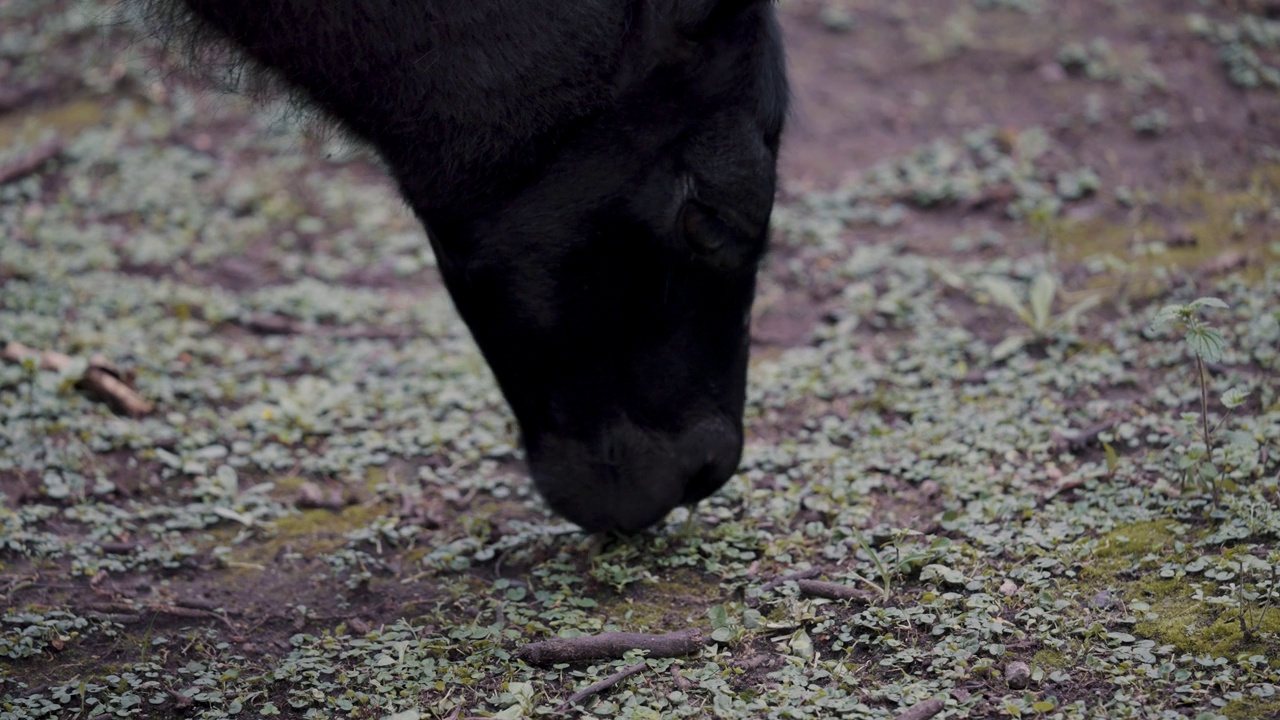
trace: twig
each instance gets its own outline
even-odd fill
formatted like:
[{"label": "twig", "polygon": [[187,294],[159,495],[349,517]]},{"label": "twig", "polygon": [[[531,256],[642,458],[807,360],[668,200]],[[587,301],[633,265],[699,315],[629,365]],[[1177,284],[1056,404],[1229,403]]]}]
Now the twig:
[{"label": "twig", "polygon": [[143,618],[141,614],[135,613],[110,613],[94,611],[89,611],[85,613],[85,617],[105,622],[110,622],[125,625],[142,622]]},{"label": "twig", "polygon": [[1055,443],[1055,449],[1059,452],[1067,451],[1078,452],[1097,440],[1099,435],[1115,427],[1119,421],[1115,419],[1109,419],[1084,428],[1067,437],[1059,438]]},{"label": "twig", "polygon": [[27,687],[24,691],[23,697],[29,698],[46,692],[52,685],[51,683],[43,683],[41,684]]},{"label": "twig", "polygon": [[177,691],[170,689],[169,694],[173,699],[175,709],[185,709],[189,707],[194,703],[193,699]]},{"label": "twig", "polygon": [[529,664],[540,665],[621,658],[629,650],[643,650],[648,652],[649,657],[659,658],[678,657],[695,653],[706,645],[703,633],[697,629],[688,629],[665,634],[609,632],[591,636],[568,638],[555,638],[528,644],[517,650],[517,657]]},{"label": "twig", "polygon": [[257,335],[311,335],[350,340],[402,340],[411,336],[412,332],[406,329],[374,327],[360,325],[349,327],[332,327],[299,321],[277,315],[255,315],[230,321]]},{"label": "twig", "polygon": [[1223,274],[1247,265],[1249,258],[1247,254],[1238,250],[1228,250],[1200,265],[1197,270],[1201,275],[1210,277]]},{"label": "twig", "polygon": [[32,98],[40,93],[41,88],[37,87],[27,87],[25,88],[0,88],[0,113],[7,113],[29,103]]},{"label": "twig", "polygon": [[762,595],[789,581],[796,581],[815,577],[821,573],[821,568],[810,568],[810,569],[776,577],[762,584],[758,589],[758,593]]},{"label": "twig", "polygon": [[927,720],[940,712],[944,707],[944,702],[936,697],[919,703],[909,708],[896,716],[894,720]]},{"label": "twig", "polygon": [[7,164],[0,167],[0,186],[21,179],[34,172],[42,165],[62,152],[64,146],[61,140],[54,139],[45,141],[36,145],[30,150]]},{"label": "twig", "polygon": [[819,568],[812,568],[784,575],[777,576],[761,584],[757,589],[755,594],[745,598],[746,604],[750,607],[758,607],[766,594],[787,582],[815,577],[823,571]]},{"label": "twig", "polygon": [[867,591],[842,584],[805,579],[796,581],[802,595],[835,600],[847,600],[863,602],[868,602],[874,598],[873,594]]},{"label": "twig", "polygon": [[759,668],[769,663],[777,656],[769,653],[761,653],[742,660],[736,664],[739,669],[748,672]]},{"label": "twig", "polygon": [[564,713],[570,710],[573,706],[581,704],[584,700],[604,691],[624,680],[645,670],[648,666],[643,661],[625,668],[575,693],[556,708],[555,713]]},{"label": "twig", "polygon": [[[140,395],[120,378],[118,370],[107,360],[99,355],[89,359],[88,364],[78,384],[86,390],[105,398],[118,412],[135,417],[149,414],[155,406]],[[41,351],[15,341],[9,341],[0,352],[0,359],[12,363],[19,363],[28,358],[38,359],[40,369],[60,372],[71,366],[74,361],[70,356],[54,351]]]},{"label": "twig", "polygon": [[201,598],[177,598],[172,601],[174,607],[176,607],[217,613],[220,607],[218,604]]},{"label": "twig", "polygon": [[127,603],[109,603],[89,606],[86,609],[104,618],[125,624],[143,621],[148,614],[188,618],[211,618],[219,620],[231,630],[237,630],[227,613],[173,605],[155,604],[146,604],[137,606]]}]

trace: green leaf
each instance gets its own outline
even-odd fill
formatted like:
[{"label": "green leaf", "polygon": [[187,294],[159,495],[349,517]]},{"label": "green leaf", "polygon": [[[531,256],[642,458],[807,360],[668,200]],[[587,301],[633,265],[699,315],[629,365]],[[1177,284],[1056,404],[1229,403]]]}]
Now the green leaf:
[{"label": "green leaf", "polygon": [[1258,439],[1250,432],[1243,430],[1233,430],[1225,434],[1228,444],[1232,446],[1250,453],[1257,452],[1260,446]]},{"label": "green leaf", "polygon": [[1198,310],[1203,307],[1208,307],[1222,309],[1229,309],[1229,305],[1221,299],[1214,297],[1201,297],[1188,304],[1187,308],[1193,311]]},{"label": "green leaf", "polygon": [[1114,474],[1118,466],[1119,457],[1117,452],[1111,444],[1104,441],[1101,442],[1104,450],[1106,466],[1109,474]]},{"label": "green leaf", "polygon": [[1001,361],[1010,357],[1020,350],[1033,339],[1029,336],[1025,335],[1015,335],[1006,338],[995,346],[990,353],[994,361]]},{"label": "green leaf", "polygon": [[532,684],[528,682],[522,682],[514,681],[507,684],[507,691],[522,701],[531,701],[535,694]]},{"label": "green leaf", "polygon": [[1221,334],[1212,328],[1203,326],[1188,329],[1186,340],[1193,354],[1208,362],[1216,362],[1221,360],[1226,344]]},{"label": "green leaf", "polygon": [[1101,304],[1103,297],[1100,295],[1091,295],[1078,302],[1061,314],[1060,321],[1064,327],[1072,328],[1078,323],[1080,317],[1086,312]]},{"label": "green leaf", "polygon": [[521,720],[526,716],[525,709],[518,703],[510,706],[492,716],[496,720]]},{"label": "green leaf", "polygon": [[791,653],[796,656],[806,660],[814,658],[814,647],[811,638],[802,627],[792,635],[788,643],[788,647]]},{"label": "green leaf", "polygon": [[1030,314],[1024,306],[1018,293],[1011,284],[1004,279],[992,276],[983,277],[983,284],[985,289],[991,296],[993,302],[1012,311],[1027,324],[1031,325],[1033,320]]},{"label": "green leaf", "polygon": [[1185,317],[1189,312],[1188,306],[1174,304],[1176,305],[1167,305],[1160,309],[1152,320],[1150,325],[1153,330],[1162,330],[1171,324],[1179,323],[1183,322]]},{"label": "green leaf", "polygon": [[714,630],[711,634],[711,639],[719,643],[728,643],[733,639],[734,635],[733,630],[727,627],[721,627]]},{"label": "green leaf", "polygon": [[1054,298],[1057,292],[1057,283],[1052,274],[1046,271],[1036,275],[1031,284],[1029,292],[1029,296],[1033,329],[1040,333],[1045,332],[1048,328]]},{"label": "green leaf", "polygon": [[1251,393],[1251,390],[1235,387],[1227,390],[1221,397],[1221,401],[1224,406],[1230,409],[1237,408],[1245,402]]},{"label": "green leaf", "polygon": [[708,609],[707,613],[713,628],[726,628],[729,624],[729,617],[726,608],[722,605],[715,605]]},{"label": "green leaf", "polygon": [[927,565],[923,568],[920,574],[920,580],[924,582],[928,582],[937,580],[945,584],[954,585],[963,585],[968,581],[963,573],[948,566],[936,563]]}]

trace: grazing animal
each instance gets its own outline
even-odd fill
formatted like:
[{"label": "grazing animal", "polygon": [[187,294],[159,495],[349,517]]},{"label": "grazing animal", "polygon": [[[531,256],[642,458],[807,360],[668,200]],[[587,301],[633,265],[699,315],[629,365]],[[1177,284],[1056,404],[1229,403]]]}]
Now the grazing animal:
[{"label": "grazing animal", "polygon": [[634,531],[653,524],[678,504],[693,504],[717,490],[735,471],[740,460],[751,306],[775,191],[777,155],[787,102],[783,52],[773,5],[765,0],[126,0],[156,30],[201,52],[228,48],[259,77],[270,79],[378,152],[429,235],[446,287],[493,371],[518,421],[532,479],[551,508],[588,531]]}]

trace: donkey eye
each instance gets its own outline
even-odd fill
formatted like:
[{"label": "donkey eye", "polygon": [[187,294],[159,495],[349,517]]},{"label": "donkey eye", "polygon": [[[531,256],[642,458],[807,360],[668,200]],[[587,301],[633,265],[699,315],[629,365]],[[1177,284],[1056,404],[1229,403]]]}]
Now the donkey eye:
[{"label": "donkey eye", "polygon": [[682,212],[682,228],[685,240],[689,246],[697,255],[705,257],[719,254],[734,243],[736,232],[708,208],[695,201],[689,201]]}]

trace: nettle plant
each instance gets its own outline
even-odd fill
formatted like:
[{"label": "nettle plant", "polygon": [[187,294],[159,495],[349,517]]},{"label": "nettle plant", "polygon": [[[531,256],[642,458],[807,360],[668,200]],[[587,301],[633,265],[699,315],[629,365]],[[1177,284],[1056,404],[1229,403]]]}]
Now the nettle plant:
[{"label": "nettle plant", "polygon": [[1256,452],[1256,445],[1251,436],[1241,433],[1227,433],[1225,445],[1218,444],[1219,432],[1235,410],[1245,403],[1250,393],[1246,388],[1230,387],[1219,398],[1226,412],[1215,422],[1211,416],[1209,379],[1206,364],[1220,362],[1227,347],[1226,339],[1200,315],[1205,308],[1230,309],[1227,303],[1215,297],[1202,297],[1189,303],[1167,305],[1157,313],[1151,324],[1152,332],[1163,332],[1169,329],[1182,333],[1186,351],[1191,359],[1199,392],[1199,413],[1186,413],[1182,415],[1192,441],[1183,446],[1175,464],[1181,472],[1184,488],[1189,480],[1209,486],[1215,507],[1219,506],[1222,487],[1227,479],[1232,457],[1241,452]]}]

